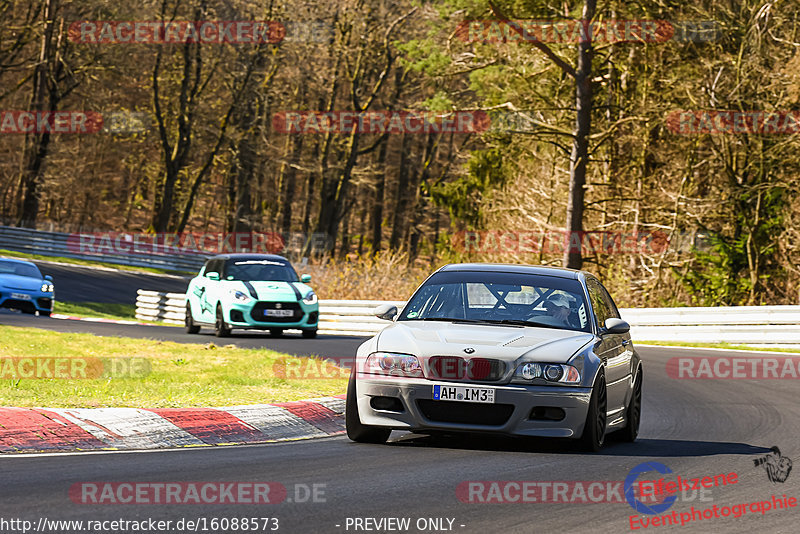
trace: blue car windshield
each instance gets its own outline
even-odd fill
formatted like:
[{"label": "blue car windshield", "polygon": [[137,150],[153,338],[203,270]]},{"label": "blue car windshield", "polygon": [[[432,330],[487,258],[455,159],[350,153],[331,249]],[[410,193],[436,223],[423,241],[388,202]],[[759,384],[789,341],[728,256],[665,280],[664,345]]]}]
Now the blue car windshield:
[{"label": "blue car windshield", "polygon": [[38,279],[42,279],[42,275],[36,266],[28,264],[9,261],[0,260],[0,275],[8,275],[8,274]]},{"label": "blue car windshield", "polygon": [[405,307],[398,320],[458,321],[533,326],[591,332],[583,288],[579,280],[547,275],[469,271],[443,271],[432,276],[417,291]]},{"label": "blue car windshield", "polygon": [[224,272],[221,277],[226,280],[255,281],[274,281],[297,282],[298,278],[297,274],[291,265],[277,261],[256,259],[244,259],[240,260],[229,260],[225,262]]}]

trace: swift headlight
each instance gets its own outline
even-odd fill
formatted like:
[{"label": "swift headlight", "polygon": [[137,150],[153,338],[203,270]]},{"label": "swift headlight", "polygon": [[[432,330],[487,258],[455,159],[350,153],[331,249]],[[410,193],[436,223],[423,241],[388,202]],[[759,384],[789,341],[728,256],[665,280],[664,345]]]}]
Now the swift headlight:
[{"label": "swift headlight", "polygon": [[369,355],[365,363],[365,372],[369,373],[411,377],[422,377],[422,369],[419,361],[416,356],[407,354],[386,352],[376,352]]},{"label": "swift headlight", "polygon": [[43,282],[41,286],[40,291],[44,293],[50,293],[54,291],[54,286],[52,283],[48,282]]},{"label": "swift headlight", "polygon": [[230,293],[234,300],[245,303],[251,300],[251,297],[245,293],[241,291],[237,290],[230,290]]},{"label": "swift headlight", "polygon": [[514,375],[514,381],[518,383],[523,382],[532,381],[538,379],[543,379],[547,382],[557,383],[576,384],[581,382],[581,378],[579,370],[571,365],[559,364],[552,364],[533,362],[526,362],[519,365]]},{"label": "swift headlight", "polygon": [[302,299],[305,304],[310,305],[316,304],[318,302],[318,298],[316,294],[315,294],[313,290],[311,290]]}]

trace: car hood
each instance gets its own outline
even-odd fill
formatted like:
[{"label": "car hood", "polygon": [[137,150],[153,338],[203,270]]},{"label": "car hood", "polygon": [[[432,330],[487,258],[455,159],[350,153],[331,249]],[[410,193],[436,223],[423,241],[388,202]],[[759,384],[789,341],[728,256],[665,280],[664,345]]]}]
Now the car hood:
[{"label": "car hood", "polygon": [[310,287],[298,282],[291,283],[278,281],[251,281],[247,282],[237,281],[229,281],[230,287],[243,292],[248,295],[252,296],[249,286],[255,291],[258,296],[258,300],[271,301],[298,301],[297,293],[301,297],[306,295],[311,288]]},{"label": "car hood", "polygon": [[0,287],[4,287],[10,289],[14,289],[30,291],[36,291],[40,289],[43,282],[43,280],[39,279],[16,275],[11,275],[9,274],[0,276]]},{"label": "car hood", "polygon": [[[423,359],[435,355],[448,355],[468,358],[477,357],[514,361],[524,356],[530,360],[556,363],[566,363],[572,356],[586,345],[596,339],[593,334],[578,331],[532,327],[509,327],[505,326],[465,324],[441,322],[401,321],[393,324],[382,330],[377,341],[377,350],[413,354]],[[466,348],[475,349],[471,354],[465,353]]]}]

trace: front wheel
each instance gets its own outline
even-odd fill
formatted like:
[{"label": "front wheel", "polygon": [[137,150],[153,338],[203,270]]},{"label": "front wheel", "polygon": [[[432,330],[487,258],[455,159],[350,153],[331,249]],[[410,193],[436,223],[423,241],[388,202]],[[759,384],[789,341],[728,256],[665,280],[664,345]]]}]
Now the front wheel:
[{"label": "front wheel", "polygon": [[315,329],[313,330],[302,330],[302,336],[303,338],[312,339],[317,337],[317,330]]},{"label": "front wheel", "polygon": [[188,302],[187,303],[185,313],[185,329],[186,333],[191,334],[196,334],[200,332],[200,327],[194,323],[191,308]]},{"label": "front wheel", "polygon": [[273,328],[269,330],[271,338],[272,337],[281,337],[283,334],[283,329],[277,328]]},{"label": "front wheel", "polygon": [[596,452],[600,450],[604,443],[607,418],[607,395],[605,378],[602,373],[595,382],[592,392],[586,419],[584,426],[583,434],[580,439],[581,447],[585,450],[591,452]]},{"label": "front wheel", "polygon": [[633,442],[637,439],[641,418],[642,388],[642,372],[638,371],[634,380],[633,391],[630,401],[626,410],[626,427],[615,433],[615,437],[624,442]]},{"label": "front wheel", "polygon": [[221,305],[218,304],[216,310],[215,333],[216,337],[228,337],[231,333],[231,329],[224,320],[224,317]]},{"label": "front wheel", "polygon": [[355,375],[351,373],[347,389],[346,406],[346,429],[348,438],[355,442],[380,444],[385,443],[391,433],[391,429],[387,428],[369,426],[362,424],[359,415],[356,394]]}]

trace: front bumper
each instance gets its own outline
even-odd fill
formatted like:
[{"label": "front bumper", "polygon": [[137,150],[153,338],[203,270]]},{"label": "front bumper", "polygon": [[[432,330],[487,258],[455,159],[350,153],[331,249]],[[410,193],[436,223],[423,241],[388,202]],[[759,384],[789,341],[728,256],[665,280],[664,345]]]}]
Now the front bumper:
[{"label": "front bumper", "polygon": [[[226,322],[233,328],[246,329],[268,329],[272,328],[293,329],[316,329],[319,318],[319,304],[308,305],[300,301],[281,302],[280,304],[286,306],[297,306],[294,316],[290,318],[284,318],[272,320],[256,320],[262,315],[258,313],[259,304],[267,301],[252,301],[248,303],[232,302],[227,309],[223,308]],[[271,300],[269,304],[275,304]]]},{"label": "front bumper", "polygon": [[[362,424],[412,431],[423,431],[428,430],[489,432],[525,436],[576,438],[582,435],[591,396],[592,388],[555,386],[531,386],[514,384],[494,385],[471,383],[377,377],[360,374],[356,382],[356,388],[359,414]],[[487,387],[495,390],[495,404],[433,400],[433,384],[446,384],[452,386]],[[386,397],[399,399],[402,404],[402,411],[375,409],[372,404],[374,397]],[[563,410],[563,418],[559,420],[541,419],[542,408],[555,408]]]},{"label": "front bumper", "polygon": [[[54,299],[54,293],[44,293],[40,291],[30,291],[4,288],[0,288],[0,308],[6,308],[22,310],[32,313],[36,311],[43,312],[52,312]],[[21,296],[23,295],[27,296],[27,298]]]}]

